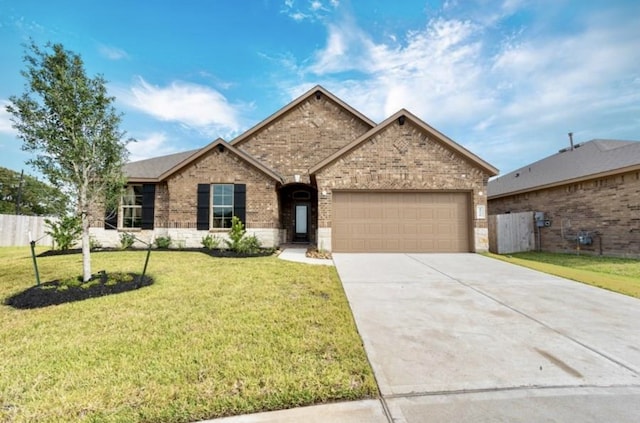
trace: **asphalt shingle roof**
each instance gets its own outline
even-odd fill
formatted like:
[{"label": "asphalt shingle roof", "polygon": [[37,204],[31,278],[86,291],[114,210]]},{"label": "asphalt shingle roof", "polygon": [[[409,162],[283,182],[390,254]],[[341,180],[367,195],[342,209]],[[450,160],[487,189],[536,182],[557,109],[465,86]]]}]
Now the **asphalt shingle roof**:
[{"label": "asphalt shingle roof", "polygon": [[200,150],[201,149],[197,149],[164,156],[157,157],[139,161],[132,162],[125,164],[123,171],[126,176],[130,179],[152,179],[157,178],[164,173]]},{"label": "asphalt shingle roof", "polygon": [[567,149],[541,160],[489,181],[488,188],[488,197],[493,198],[519,192],[524,192],[550,185],[555,185],[567,181],[586,178],[592,176],[634,166],[640,166],[640,141],[629,141],[596,139],[581,144],[577,144],[573,150]]}]

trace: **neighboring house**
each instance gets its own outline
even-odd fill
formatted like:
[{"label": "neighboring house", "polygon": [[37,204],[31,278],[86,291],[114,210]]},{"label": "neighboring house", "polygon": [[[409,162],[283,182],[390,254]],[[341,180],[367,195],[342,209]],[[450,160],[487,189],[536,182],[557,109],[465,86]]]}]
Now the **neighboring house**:
[{"label": "neighboring house", "polygon": [[201,149],[130,163],[124,168],[128,179],[127,190],[117,214],[104,225],[102,220],[94,220],[92,235],[105,246],[117,244],[119,231],[141,231],[140,237],[170,236],[176,245],[199,248],[203,236],[210,234],[226,236],[232,216],[237,216],[246,224],[247,232],[256,235],[266,247],[295,242],[316,244],[321,249],[343,252],[470,252],[487,250],[486,192],[488,179],[498,173],[495,168],[405,110],[401,110],[382,122],[377,124],[321,87],[317,86],[230,142],[219,139]]},{"label": "neighboring house", "polygon": [[640,257],[640,141],[593,140],[562,150],[558,153],[493,180],[489,181],[489,211],[490,215],[530,211],[540,212],[539,249],[552,252],[585,251],[592,253],[617,256]]}]

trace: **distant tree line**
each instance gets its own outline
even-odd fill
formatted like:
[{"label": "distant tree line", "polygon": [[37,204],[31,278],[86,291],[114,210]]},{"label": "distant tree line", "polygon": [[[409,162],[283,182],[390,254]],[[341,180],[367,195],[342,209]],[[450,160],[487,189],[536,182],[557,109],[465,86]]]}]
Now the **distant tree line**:
[{"label": "distant tree line", "polygon": [[21,173],[0,166],[0,214],[7,214],[38,215],[49,215],[60,216],[66,213],[69,209],[70,202],[68,196],[58,189],[38,180],[32,176],[26,175],[21,176]]}]

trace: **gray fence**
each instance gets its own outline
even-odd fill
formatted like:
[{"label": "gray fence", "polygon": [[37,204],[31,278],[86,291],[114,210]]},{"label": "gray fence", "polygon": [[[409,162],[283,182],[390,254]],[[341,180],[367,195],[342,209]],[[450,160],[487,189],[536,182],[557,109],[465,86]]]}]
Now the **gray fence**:
[{"label": "gray fence", "polygon": [[[41,216],[7,215],[5,214],[0,214],[0,246],[28,246],[30,242],[30,238],[36,240],[38,245],[51,246],[53,242],[52,238],[44,233],[48,228],[44,221],[47,217]],[[57,220],[56,218],[50,217],[48,218],[52,220]]]},{"label": "gray fence", "polygon": [[517,213],[497,215],[490,215],[488,223],[489,225],[489,248],[491,252],[499,254],[507,254],[521,252],[531,251],[535,249],[535,237],[533,212],[524,212],[522,213]]}]

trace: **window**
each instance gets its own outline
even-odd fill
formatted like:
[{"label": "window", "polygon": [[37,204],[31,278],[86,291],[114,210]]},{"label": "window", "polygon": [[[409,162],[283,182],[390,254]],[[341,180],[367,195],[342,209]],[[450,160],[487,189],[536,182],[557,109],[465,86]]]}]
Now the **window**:
[{"label": "window", "polygon": [[234,215],[246,225],[246,184],[205,184],[197,184],[196,223],[197,230],[225,229],[231,227],[231,220]]},{"label": "window", "polygon": [[142,185],[129,185],[125,188],[125,192],[122,197],[121,204],[121,215],[122,217],[121,228],[142,228],[142,213],[143,193],[143,189]]},{"label": "window", "polygon": [[212,211],[211,228],[231,228],[231,221],[234,214],[234,184],[213,184],[211,192],[212,204]]}]

